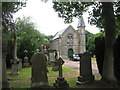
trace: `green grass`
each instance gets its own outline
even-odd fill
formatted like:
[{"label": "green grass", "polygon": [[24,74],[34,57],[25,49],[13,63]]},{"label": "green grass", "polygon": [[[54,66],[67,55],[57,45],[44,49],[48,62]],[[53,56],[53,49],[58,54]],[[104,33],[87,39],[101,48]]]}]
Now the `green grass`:
[{"label": "green grass", "polygon": [[91,60],[96,61],[96,58],[91,58]]},{"label": "green grass", "polygon": [[[9,80],[10,89],[11,88],[29,88],[30,87],[31,79],[30,81],[31,77],[31,67],[26,68],[22,69],[19,73],[20,74],[16,76],[12,76],[10,75],[11,71],[10,68],[7,72],[7,77]],[[78,71],[68,68],[64,66],[63,69],[63,75],[68,82],[68,83],[72,81],[72,80],[76,82],[75,79],[78,75]],[[52,86],[53,86],[53,84],[58,76],[58,71],[52,71],[52,67],[48,67],[49,72],[47,73],[48,77],[49,85]]]},{"label": "green grass", "polygon": [[[7,77],[9,80],[9,87],[12,88],[30,88],[31,80],[31,67],[27,67],[29,68],[25,68],[20,71],[18,76],[12,76],[10,75],[11,71],[10,68],[7,72]],[[79,74],[78,70],[74,70],[70,68],[63,66],[63,75],[69,84],[70,88],[89,88],[93,87],[91,88],[98,87],[96,88],[102,87],[99,85],[105,86],[107,86],[106,84],[104,85],[104,83],[102,82],[103,84],[100,84],[101,81],[99,81],[100,79],[100,77],[95,77],[96,81],[93,82],[89,84],[85,85],[76,85],[77,78]],[[49,72],[47,73],[48,77],[49,84],[52,88],[53,86],[53,84],[58,76],[58,71],[52,71],[52,67],[48,67]]]}]

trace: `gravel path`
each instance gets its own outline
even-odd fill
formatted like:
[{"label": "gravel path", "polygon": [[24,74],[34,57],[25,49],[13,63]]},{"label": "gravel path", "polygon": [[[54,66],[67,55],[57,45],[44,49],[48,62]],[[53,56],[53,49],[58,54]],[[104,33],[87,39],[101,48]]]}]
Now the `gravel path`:
[{"label": "gravel path", "polygon": [[[64,65],[65,66],[69,67],[76,70],[79,70],[79,64],[80,66],[79,61],[72,61],[68,59],[64,59],[65,62]],[[92,61],[92,71],[93,75],[98,76],[100,76],[100,74],[99,74],[97,66],[96,61]]]}]

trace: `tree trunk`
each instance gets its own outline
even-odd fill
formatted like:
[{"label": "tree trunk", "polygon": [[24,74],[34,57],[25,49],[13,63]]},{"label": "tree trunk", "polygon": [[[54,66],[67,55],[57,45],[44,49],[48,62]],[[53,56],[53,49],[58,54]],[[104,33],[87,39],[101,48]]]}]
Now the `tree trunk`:
[{"label": "tree trunk", "polygon": [[103,13],[105,24],[105,54],[104,58],[103,71],[102,80],[104,80],[112,84],[113,85],[117,85],[115,84],[117,79],[115,78],[114,71],[114,54],[113,52],[116,39],[116,28],[115,19],[113,7],[112,2],[104,2],[102,3],[103,7]]}]

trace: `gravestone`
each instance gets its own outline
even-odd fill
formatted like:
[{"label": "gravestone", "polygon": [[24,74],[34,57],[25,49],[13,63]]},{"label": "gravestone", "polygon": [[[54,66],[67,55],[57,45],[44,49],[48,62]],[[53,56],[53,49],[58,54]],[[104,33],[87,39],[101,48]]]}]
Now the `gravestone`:
[{"label": "gravestone", "polygon": [[86,52],[81,55],[80,64],[80,76],[78,76],[78,82],[77,80],[76,84],[80,84],[79,85],[88,83],[94,80],[94,76],[92,74],[91,59],[92,54],[88,52]]},{"label": "gravestone", "polygon": [[53,50],[49,49],[48,52],[48,66],[52,66],[51,67],[55,64],[53,62],[55,61],[55,57],[54,52],[57,50]]},{"label": "gravestone", "polygon": [[16,57],[14,61],[12,59],[12,71],[10,75],[19,75],[18,65],[19,63],[19,61]]},{"label": "gravestone", "polygon": [[47,59],[45,55],[41,53],[37,53],[33,55],[31,59],[32,67],[32,77],[31,78],[32,82],[30,86],[32,87],[30,88],[40,88],[49,87],[48,82],[47,72],[46,63]]},{"label": "gravestone", "polygon": [[61,58],[57,59],[59,60],[59,77],[58,75],[57,80],[55,80],[54,86],[57,88],[68,88],[69,86],[69,85],[65,79],[64,79],[62,71],[62,66],[64,63],[64,62]]},{"label": "gravestone", "polygon": [[54,53],[49,53],[50,61],[55,61]]},{"label": "gravestone", "polygon": [[53,66],[52,70],[55,71],[59,71],[59,59],[55,59],[57,60],[53,61]]},{"label": "gravestone", "polygon": [[24,57],[24,60],[23,67],[29,67],[30,65],[28,57],[26,57],[28,56]]},{"label": "gravestone", "polygon": [[19,58],[18,70],[22,70],[22,59]]}]

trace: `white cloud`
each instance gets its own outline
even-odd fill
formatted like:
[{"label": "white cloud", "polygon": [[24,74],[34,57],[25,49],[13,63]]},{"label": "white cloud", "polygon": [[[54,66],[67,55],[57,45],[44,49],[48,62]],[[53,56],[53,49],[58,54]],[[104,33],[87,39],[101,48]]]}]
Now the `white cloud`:
[{"label": "white cloud", "polygon": [[[33,21],[36,25],[36,26],[40,32],[45,34],[48,35],[54,35],[56,32],[61,30],[67,27],[68,25],[69,24],[64,24],[64,20],[58,17],[58,16],[57,12],[54,11],[52,7],[53,5],[51,1],[50,3],[50,1],[46,3],[42,2],[40,1],[42,0],[28,0],[27,3],[26,7],[24,7],[20,10],[14,15],[16,17],[14,18],[19,17],[28,16],[32,17],[32,23]],[[87,22],[88,22],[87,18],[88,16],[89,15],[85,14],[83,16],[86,26],[86,30],[88,30],[93,33],[99,32],[98,31],[98,29],[94,27],[91,27],[90,24],[89,26]],[[76,28],[77,26],[78,20],[76,19],[75,18],[73,23],[70,24],[76,29],[78,28]]]}]

